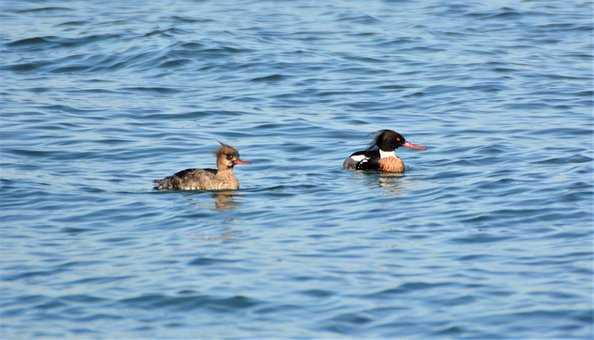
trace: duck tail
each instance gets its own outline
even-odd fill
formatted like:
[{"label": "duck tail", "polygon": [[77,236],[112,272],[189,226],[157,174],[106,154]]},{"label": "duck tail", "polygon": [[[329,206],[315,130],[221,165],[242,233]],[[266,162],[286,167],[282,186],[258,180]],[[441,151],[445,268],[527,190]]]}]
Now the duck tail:
[{"label": "duck tail", "polygon": [[172,188],[171,177],[166,177],[166,178],[154,180],[153,183],[153,188],[157,190],[168,190]]}]

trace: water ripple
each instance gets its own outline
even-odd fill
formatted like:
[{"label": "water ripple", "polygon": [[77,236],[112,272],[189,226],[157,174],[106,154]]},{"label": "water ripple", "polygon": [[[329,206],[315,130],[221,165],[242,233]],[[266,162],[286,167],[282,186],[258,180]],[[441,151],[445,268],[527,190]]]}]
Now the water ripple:
[{"label": "water ripple", "polygon": [[[234,3],[182,0],[168,4],[128,0],[105,6],[98,2],[46,0],[16,4],[0,13],[1,80],[0,219],[2,338],[189,338],[199,334],[208,338],[320,338],[325,337],[410,338],[592,338],[592,130],[592,3],[558,1],[487,3],[457,1],[295,2],[238,1]],[[242,189],[232,193],[154,192],[151,181],[187,168],[214,167],[218,140],[235,145],[251,165],[235,169]],[[376,130],[394,128],[411,141],[429,146],[425,153],[397,149],[408,170],[400,177],[341,170],[342,160],[353,151],[366,149]]]}]

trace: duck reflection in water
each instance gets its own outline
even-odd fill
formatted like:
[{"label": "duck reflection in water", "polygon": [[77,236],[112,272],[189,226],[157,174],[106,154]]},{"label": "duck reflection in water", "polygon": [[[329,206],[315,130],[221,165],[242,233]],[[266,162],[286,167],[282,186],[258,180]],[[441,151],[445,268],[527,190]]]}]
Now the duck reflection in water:
[{"label": "duck reflection in water", "polygon": [[208,192],[198,193],[192,192],[185,195],[188,200],[190,204],[194,206],[200,210],[205,210],[203,209],[212,210],[223,211],[237,209],[238,203],[235,199],[237,192],[235,191],[217,191],[215,192]]},{"label": "duck reflection in water", "polygon": [[234,200],[235,192],[231,191],[223,191],[219,192],[212,192],[212,197],[214,201],[214,206],[216,210],[231,210],[237,208],[237,201]]},{"label": "duck reflection in water", "polygon": [[378,185],[382,188],[392,193],[399,194],[401,193],[403,176],[401,173],[380,173],[378,177]]},{"label": "duck reflection in water", "polygon": [[362,178],[365,183],[370,187],[376,188],[378,186],[383,189],[393,194],[400,194],[402,190],[407,184],[404,174],[400,173],[374,172],[371,172],[354,172],[353,175],[357,176]]}]

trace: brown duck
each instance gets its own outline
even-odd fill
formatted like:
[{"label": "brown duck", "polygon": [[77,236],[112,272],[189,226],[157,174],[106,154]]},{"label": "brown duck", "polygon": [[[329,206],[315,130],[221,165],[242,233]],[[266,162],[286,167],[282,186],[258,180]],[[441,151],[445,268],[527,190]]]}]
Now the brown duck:
[{"label": "brown duck", "polygon": [[197,190],[210,191],[233,190],[239,189],[239,183],[233,172],[234,165],[246,164],[250,162],[241,159],[236,148],[226,144],[218,142],[222,144],[216,153],[217,165],[217,169],[197,169],[193,168],[180,171],[171,176],[160,179],[154,181],[154,188],[158,190]]}]

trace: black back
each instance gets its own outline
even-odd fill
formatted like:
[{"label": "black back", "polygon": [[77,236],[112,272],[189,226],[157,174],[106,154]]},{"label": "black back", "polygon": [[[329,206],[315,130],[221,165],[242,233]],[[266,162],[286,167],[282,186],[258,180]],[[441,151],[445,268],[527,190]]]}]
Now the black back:
[{"label": "black back", "polygon": [[357,156],[365,156],[365,158],[358,162],[354,165],[354,169],[359,170],[379,170],[379,166],[380,154],[378,149],[374,150],[370,150],[360,151],[354,153],[348,157]]}]

